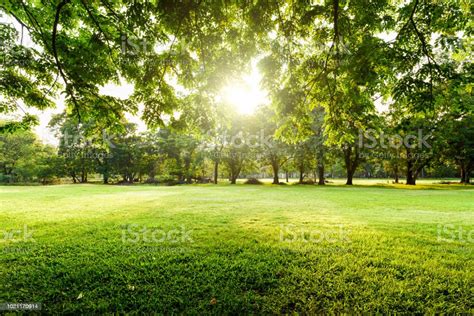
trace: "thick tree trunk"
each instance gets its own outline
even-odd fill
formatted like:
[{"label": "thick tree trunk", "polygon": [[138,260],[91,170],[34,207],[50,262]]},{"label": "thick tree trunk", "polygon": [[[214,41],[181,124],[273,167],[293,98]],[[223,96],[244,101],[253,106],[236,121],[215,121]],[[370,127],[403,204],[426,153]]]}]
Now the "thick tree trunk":
[{"label": "thick tree trunk", "polygon": [[352,173],[348,173],[347,176],[346,185],[353,185],[353,175]]},{"label": "thick tree trunk", "polygon": [[236,181],[239,176],[241,168],[241,165],[240,167],[236,167],[232,169],[231,170],[230,179],[230,183],[232,184],[236,184]]},{"label": "thick tree trunk", "polygon": [[219,162],[217,161],[215,161],[214,166],[214,184],[217,184],[218,182],[218,172]]},{"label": "thick tree trunk", "polygon": [[[407,158],[407,165],[406,184],[409,185],[416,185],[416,177],[414,171],[414,166],[411,158]],[[407,149],[407,157],[409,157],[409,152]]]},{"label": "thick tree trunk", "polygon": [[407,171],[406,184],[409,185],[416,185],[416,178],[412,170],[413,169],[408,168]]},{"label": "thick tree trunk", "polygon": [[272,163],[273,175],[273,182],[271,183],[275,184],[279,184],[279,178],[278,174],[279,170],[279,166],[277,162],[273,162],[275,163]]},{"label": "thick tree trunk", "polygon": [[324,168],[324,164],[318,164],[318,176],[319,182],[318,180],[318,185],[325,185]]},{"label": "thick tree trunk", "polygon": [[466,167],[464,167],[464,171],[462,175],[462,178],[461,183],[468,184],[470,184],[470,176],[472,169],[471,165]]}]

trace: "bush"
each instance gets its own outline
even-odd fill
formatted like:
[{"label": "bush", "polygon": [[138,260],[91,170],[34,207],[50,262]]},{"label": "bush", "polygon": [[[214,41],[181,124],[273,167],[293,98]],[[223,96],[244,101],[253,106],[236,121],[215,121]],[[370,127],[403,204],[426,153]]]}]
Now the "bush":
[{"label": "bush", "polygon": [[244,184],[262,185],[263,183],[259,180],[255,178],[249,178],[249,180],[248,178]]},{"label": "bush", "polygon": [[186,182],[184,181],[180,181],[176,179],[171,178],[167,178],[162,180],[162,183],[167,186],[173,186],[177,185],[186,184]]},{"label": "bush", "polygon": [[147,178],[145,181],[146,184],[158,184],[160,183],[158,179],[152,178]]},{"label": "bush", "polygon": [[196,177],[195,180],[198,183],[203,184],[212,183],[212,179],[210,178],[202,177],[198,176],[200,177]]},{"label": "bush", "polygon": [[298,184],[307,185],[313,185],[317,183],[313,180],[311,179],[307,179],[309,180],[304,180],[303,182],[299,182]]}]

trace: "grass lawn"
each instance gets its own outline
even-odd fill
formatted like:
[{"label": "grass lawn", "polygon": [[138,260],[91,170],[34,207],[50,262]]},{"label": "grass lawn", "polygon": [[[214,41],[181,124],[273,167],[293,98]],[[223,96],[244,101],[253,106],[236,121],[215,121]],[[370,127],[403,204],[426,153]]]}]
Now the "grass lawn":
[{"label": "grass lawn", "polygon": [[0,187],[0,229],[4,236],[0,241],[0,303],[40,302],[44,312],[54,313],[131,312],[148,312],[201,314],[318,312],[325,311],[420,312],[474,312],[474,187],[424,184],[413,188],[388,185],[333,186],[303,186],[195,185],[168,187],[139,185],[134,186],[73,185]]}]

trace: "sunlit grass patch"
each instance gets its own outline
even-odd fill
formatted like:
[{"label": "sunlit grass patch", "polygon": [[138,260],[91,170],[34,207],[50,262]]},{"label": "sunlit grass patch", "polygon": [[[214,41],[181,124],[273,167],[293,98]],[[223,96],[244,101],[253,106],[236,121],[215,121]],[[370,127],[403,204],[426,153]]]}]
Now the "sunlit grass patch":
[{"label": "sunlit grass patch", "polygon": [[41,302],[43,311],[79,313],[108,312],[217,313],[264,313],[369,311],[414,313],[429,312],[474,312],[472,296],[474,245],[474,190],[462,186],[445,190],[407,189],[403,187],[392,190],[377,186],[342,187],[336,184],[327,186],[298,186],[200,185],[165,187],[143,185],[139,186],[68,185],[44,187],[0,187],[0,226],[3,232],[20,231],[9,238],[3,238],[0,255],[1,279],[0,302]]}]

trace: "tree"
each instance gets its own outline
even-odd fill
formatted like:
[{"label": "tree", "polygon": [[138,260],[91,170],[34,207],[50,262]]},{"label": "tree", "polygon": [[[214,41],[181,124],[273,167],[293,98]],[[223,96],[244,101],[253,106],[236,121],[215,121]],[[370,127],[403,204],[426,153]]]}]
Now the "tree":
[{"label": "tree", "polygon": [[[5,114],[11,113],[16,111],[22,113],[22,117],[21,121],[10,120],[3,122],[0,126],[0,133],[11,132],[20,129],[25,130],[38,122],[36,117],[27,112],[27,107],[36,108],[41,110],[53,106],[52,96],[56,85],[52,74],[51,73],[52,69],[45,54],[40,53],[37,49],[26,46],[23,39],[24,25],[21,29],[21,38],[18,31],[10,24],[4,23],[0,23],[0,62],[2,66],[2,70],[0,73],[0,113]],[[3,16],[0,10],[0,17]]]},{"label": "tree", "polygon": [[257,111],[253,120],[256,121],[252,125],[251,133],[252,133],[255,139],[255,143],[253,145],[257,153],[260,157],[260,161],[265,165],[269,165],[272,169],[273,175],[273,184],[279,184],[279,175],[280,169],[289,159],[289,146],[275,137],[276,131],[278,130],[278,126],[276,122],[277,118],[274,112],[269,107],[261,106]]},{"label": "tree", "polygon": [[457,120],[451,120],[447,122],[448,124],[443,132],[445,142],[446,146],[443,152],[449,160],[453,160],[459,167],[460,171],[460,183],[469,184],[472,171],[474,170],[474,115],[470,115]]},{"label": "tree", "polygon": [[251,122],[251,118],[244,115],[235,114],[230,125],[225,134],[225,145],[222,151],[222,160],[229,174],[229,180],[231,184],[235,184],[241,172],[244,168],[246,163],[248,163],[250,156],[254,154],[252,151],[251,141],[252,135],[250,127]]},{"label": "tree", "polygon": [[444,107],[448,97],[443,86],[452,79],[457,67],[453,67],[452,58],[450,51],[462,50],[462,37],[448,35],[463,30],[469,18],[469,13],[464,6],[451,2],[437,2],[414,0],[398,7],[397,35],[391,50],[393,64],[389,81],[391,89],[390,93],[394,100],[392,107],[392,113],[398,118],[397,131],[404,137],[415,137],[421,130],[425,135],[433,134],[430,146],[418,146],[414,148],[410,142],[404,144],[406,155],[407,184],[415,186],[417,176],[425,166],[432,161],[440,150],[431,148],[437,145],[440,138],[436,133],[442,134],[442,114],[450,111]]},{"label": "tree", "polygon": [[45,184],[51,181],[55,178],[61,176],[61,170],[60,166],[61,160],[50,146],[44,146],[31,131],[16,130],[16,132],[0,134],[0,180],[3,182],[15,183],[13,182],[30,182],[38,180]]}]

